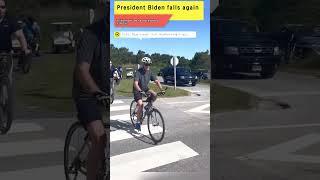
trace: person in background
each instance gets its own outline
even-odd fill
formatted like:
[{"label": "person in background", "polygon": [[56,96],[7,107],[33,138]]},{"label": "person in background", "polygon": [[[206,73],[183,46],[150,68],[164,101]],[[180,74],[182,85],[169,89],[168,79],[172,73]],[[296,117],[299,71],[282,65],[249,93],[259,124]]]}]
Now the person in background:
[{"label": "person in background", "polygon": [[11,37],[12,35],[16,36],[21,45],[23,53],[26,55],[30,54],[30,50],[28,48],[26,39],[21,28],[18,24],[17,20],[11,17],[7,14],[7,1],[3,0],[0,0],[0,51],[5,52],[10,52],[12,49],[12,41]]}]

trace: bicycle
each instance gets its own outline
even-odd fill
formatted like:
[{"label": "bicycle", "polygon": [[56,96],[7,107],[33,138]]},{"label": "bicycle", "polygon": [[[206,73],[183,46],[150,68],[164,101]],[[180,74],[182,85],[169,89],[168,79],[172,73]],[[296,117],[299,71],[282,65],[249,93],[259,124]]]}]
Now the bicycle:
[{"label": "bicycle", "polygon": [[[85,177],[87,173],[86,167],[87,161],[87,155],[89,151],[90,143],[89,135],[82,123],[79,120],[71,125],[67,133],[64,148],[64,169],[65,175],[67,180],[76,180],[80,172]],[[110,179],[110,171],[109,167],[107,173],[106,171],[110,164],[109,151],[105,152],[105,157],[103,161],[103,164],[100,169],[98,175],[98,180],[105,180]],[[109,104],[110,98],[109,96],[103,96],[98,99],[103,105],[105,108]],[[72,146],[71,143],[72,137],[77,138],[79,143],[77,147]],[[110,129],[110,124],[103,121],[104,126],[106,130]],[[75,134],[78,130],[82,136]],[[76,157],[72,157],[73,154]],[[73,178],[70,176],[74,175]]]},{"label": "bicycle", "polygon": [[[163,117],[160,111],[155,107],[154,107],[152,102],[150,98],[151,94],[149,93],[141,93],[143,97],[147,97],[147,99],[142,99],[144,100],[142,101],[147,103],[143,109],[142,114],[142,124],[145,119],[147,116],[147,125],[149,134],[152,139],[155,143],[157,143],[161,142],[164,137],[165,133],[165,125]],[[137,109],[136,102],[134,99],[131,103],[130,108],[130,118],[133,126],[134,128],[137,121]],[[159,92],[158,91],[157,96],[162,96],[166,94],[163,92]],[[159,138],[157,138],[156,134],[160,134]],[[162,123],[162,128],[161,126]]]},{"label": "bicycle", "polygon": [[112,78],[110,78],[110,103],[113,104],[115,97],[115,89],[116,85],[119,85],[120,83],[120,76],[118,72],[117,67],[115,71],[112,75]]},{"label": "bicycle", "polygon": [[32,56],[31,52],[29,55],[26,55],[23,53],[19,54],[18,55],[19,63],[18,65],[24,74],[25,74],[29,73],[31,68],[32,62]]},{"label": "bicycle", "polygon": [[13,58],[11,53],[2,52],[4,53],[0,53],[0,132],[1,134],[5,134],[10,130],[12,123],[14,114],[13,113],[13,100],[14,96],[13,85]]},{"label": "bicycle", "polygon": [[110,78],[110,104],[114,104],[113,103],[115,95],[115,90],[114,92],[115,88],[115,82],[114,78]]}]

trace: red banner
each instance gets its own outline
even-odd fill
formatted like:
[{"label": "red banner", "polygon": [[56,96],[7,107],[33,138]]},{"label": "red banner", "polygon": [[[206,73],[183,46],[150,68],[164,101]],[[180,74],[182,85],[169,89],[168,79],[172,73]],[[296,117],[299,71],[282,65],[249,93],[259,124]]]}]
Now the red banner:
[{"label": "red banner", "polygon": [[115,15],[114,18],[114,26],[117,27],[164,27],[168,22],[172,15],[168,14],[148,15],[149,14],[139,15],[135,15],[129,14],[131,15]]}]

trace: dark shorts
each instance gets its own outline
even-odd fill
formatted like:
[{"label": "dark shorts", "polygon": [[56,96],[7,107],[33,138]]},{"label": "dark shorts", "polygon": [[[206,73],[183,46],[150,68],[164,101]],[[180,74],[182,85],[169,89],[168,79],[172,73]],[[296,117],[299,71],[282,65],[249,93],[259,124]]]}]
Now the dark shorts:
[{"label": "dark shorts", "polygon": [[79,121],[85,125],[86,125],[91,122],[98,120],[102,120],[102,114],[101,105],[99,105],[97,100],[94,98],[78,98],[74,100],[75,102],[78,114],[77,113],[78,119]]},{"label": "dark shorts", "polygon": [[142,97],[141,93],[140,93],[136,91],[134,91],[133,95],[134,93],[134,99],[137,103],[137,101],[142,99]]},{"label": "dark shorts", "polygon": [[[137,103],[137,101],[142,99],[143,98],[141,94],[141,93],[134,91],[134,99]],[[147,98],[146,102],[147,100],[147,102],[150,101],[155,101],[157,97],[152,95],[150,96],[152,97]],[[146,93],[150,90],[148,90],[144,92],[146,92]]]}]

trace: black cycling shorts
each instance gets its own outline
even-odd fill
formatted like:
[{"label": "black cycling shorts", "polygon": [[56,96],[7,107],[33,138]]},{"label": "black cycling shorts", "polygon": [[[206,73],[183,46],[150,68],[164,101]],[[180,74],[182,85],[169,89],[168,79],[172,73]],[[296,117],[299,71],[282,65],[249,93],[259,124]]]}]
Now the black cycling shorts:
[{"label": "black cycling shorts", "polygon": [[[142,99],[143,98],[141,93],[140,92],[134,91],[134,99],[137,103],[137,101]],[[157,98],[158,97],[152,95],[148,98],[147,99],[146,101],[148,102],[149,101],[153,101],[154,102]],[[144,92],[146,92],[146,93],[150,90]]]},{"label": "black cycling shorts", "polygon": [[85,125],[86,125],[91,122],[98,120],[102,120],[102,111],[101,106],[98,102],[96,98],[79,98],[75,99],[75,102],[78,114],[78,120]]},{"label": "black cycling shorts", "polygon": [[137,103],[137,101],[142,99],[142,94],[140,92],[134,91],[133,95],[134,93],[134,99]]}]

